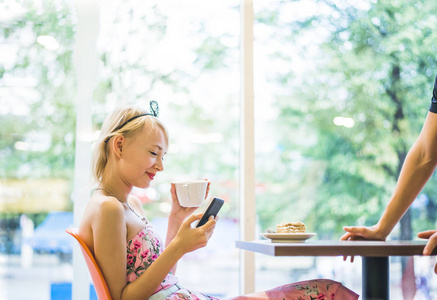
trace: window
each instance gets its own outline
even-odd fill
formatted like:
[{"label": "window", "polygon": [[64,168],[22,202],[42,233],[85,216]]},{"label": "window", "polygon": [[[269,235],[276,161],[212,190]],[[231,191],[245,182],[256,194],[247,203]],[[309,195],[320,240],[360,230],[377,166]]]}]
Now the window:
[{"label": "window", "polygon": [[[390,196],[404,158],[419,132],[428,107],[436,66],[436,37],[432,34],[437,21],[433,13],[437,4],[432,1],[398,1],[389,4],[376,1],[273,1],[254,1],[255,22],[254,31],[256,210],[256,235],[282,221],[301,220],[320,239],[339,239],[343,225],[371,225],[377,221]],[[239,238],[241,73],[240,66],[241,1],[170,1],[113,0],[94,10],[95,18],[79,20],[89,24],[90,34],[96,34],[96,59],[91,54],[86,57],[98,62],[97,83],[85,91],[91,105],[79,104],[77,111],[86,112],[86,141],[89,145],[107,113],[120,103],[148,104],[148,100],[158,100],[160,107],[160,118],[170,130],[170,149],[165,161],[166,172],[158,175],[150,189],[133,191],[142,198],[147,215],[164,236],[170,202],[169,183],[181,179],[209,179],[213,184],[210,193],[226,200],[215,234],[206,248],[186,255],[179,263],[178,275],[185,286],[222,298],[239,295],[239,253],[233,241]],[[0,299],[19,299],[23,282],[30,286],[36,299],[56,299],[70,294],[73,271],[71,260],[71,238],[62,232],[72,221],[74,179],[75,159],[76,134],[76,117],[77,91],[73,55],[78,36],[77,12],[71,1],[18,2],[9,0],[0,4],[0,161],[0,269],[7,274],[0,279]],[[362,281],[353,274],[359,273],[360,263],[343,263],[341,258],[272,258],[256,255],[256,290],[264,290],[281,284],[318,277],[334,278],[359,293]],[[419,231],[435,227],[436,184],[434,176],[389,238],[411,239]],[[417,294],[426,297],[435,288],[430,259],[415,257]],[[391,297],[401,297],[401,276],[407,265],[405,260],[393,258]],[[48,232],[54,238],[53,227],[58,227],[59,239],[36,240]],[[78,6],[86,11],[91,3],[82,3]]]},{"label": "window", "polygon": [[[436,5],[419,0],[412,8],[411,2],[403,1],[387,5],[377,1],[255,1],[255,74],[256,128],[257,212],[262,230],[271,229],[280,221],[303,221],[310,232],[317,232],[317,239],[339,239],[344,225],[372,225],[377,222],[389,199],[406,154],[419,133],[429,106],[435,72],[436,51],[430,51],[436,42],[429,32],[437,23],[430,9]],[[359,272],[360,264],[343,263],[342,258],[307,260],[274,260],[259,256],[256,261],[265,272],[283,272],[284,282],[319,277],[335,278],[358,293],[361,289],[361,282],[351,275]],[[394,239],[413,239],[418,231],[435,227],[435,213],[425,214],[429,210],[433,211],[435,183],[433,177],[422,194],[389,238]],[[391,265],[396,269],[391,272],[393,298],[399,298],[401,277],[407,266],[407,261],[396,257]],[[415,274],[430,285],[430,269],[418,267]],[[415,258],[416,266],[429,264],[429,258]],[[264,283],[257,280],[257,288]]]},{"label": "window", "polygon": [[31,290],[33,299],[49,299],[51,291],[55,292],[64,287],[64,283],[71,281],[71,243],[63,230],[73,222],[70,197],[72,190],[71,184],[74,171],[75,116],[74,111],[74,75],[72,63],[75,29],[73,10],[69,2],[63,2],[3,1],[0,5],[0,124],[2,129],[0,133],[0,257],[0,267],[2,275],[0,281],[0,299],[18,299],[28,296]]}]

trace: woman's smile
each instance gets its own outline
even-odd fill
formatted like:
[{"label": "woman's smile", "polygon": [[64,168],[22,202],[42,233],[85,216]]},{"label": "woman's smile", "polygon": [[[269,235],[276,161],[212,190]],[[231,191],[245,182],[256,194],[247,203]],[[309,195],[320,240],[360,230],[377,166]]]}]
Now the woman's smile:
[{"label": "woman's smile", "polygon": [[156,174],[152,173],[146,172],[148,176],[151,180],[153,180]]}]

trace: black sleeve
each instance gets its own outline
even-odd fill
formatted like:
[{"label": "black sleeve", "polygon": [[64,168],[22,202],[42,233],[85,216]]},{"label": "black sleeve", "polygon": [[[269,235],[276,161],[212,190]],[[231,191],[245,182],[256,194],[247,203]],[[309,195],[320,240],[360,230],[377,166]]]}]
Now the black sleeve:
[{"label": "black sleeve", "polygon": [[437,113],[437,75],[436,77],[433,90],[433,95],[431,101],[431,105],[429,109],[430,112]]}]

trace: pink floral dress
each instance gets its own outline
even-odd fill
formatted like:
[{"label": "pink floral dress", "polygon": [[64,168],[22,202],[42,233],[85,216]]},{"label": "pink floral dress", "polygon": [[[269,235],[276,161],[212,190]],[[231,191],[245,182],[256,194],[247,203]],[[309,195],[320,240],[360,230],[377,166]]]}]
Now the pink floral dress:
[{"label": "pink floral dress", "polygon": [[[128,283],[132,282],[142,274],[158,257],[162,252],[164,248],[161,239],[155,232],[152,225],[149,222],[140,232],[127,242],[127,281]],[[174,300],[182,299],[193,300],[201,300],[218,299],[207,296],[201,293],[182,288],[170,295],[165,299]],[[155,291],[155,293],[172,286],[179,282],[176,276],[170,272]]]},{"label": "pink floral dress", "polygon": [[360,296],[343,286],[342,284],[336,281],[324,279],[317,279],[315,280],[309,280],[280,286],[273,289],[261,292],[230,298],[233,300],[260,299],[276,299],[299,300],[357,300]]},{"label": "pink floral dress", "polygon": [[[341,283],[331,280],[317,279],[290,284],[278,287],[267,291],[231,298],[235,300],[239,299],[279,299],[302,300],[330,300],[334,299],[345,300],[354,300],[358,299],[358,295],[341,285]],[[130,283],[134,281],[156,260],[163,250],[163,244],[161,240],[154,230],[152,225],[149,223],[127,243],[127,282]],[[218,299],[203,294],[183,288],[182,288],[165,298],[169,300],[177,300],[181,299],[188,300],[203,300]],[[178,282],[177,278],[171,271],[165,278],[155,292],[155,293],[172,286]]]}]

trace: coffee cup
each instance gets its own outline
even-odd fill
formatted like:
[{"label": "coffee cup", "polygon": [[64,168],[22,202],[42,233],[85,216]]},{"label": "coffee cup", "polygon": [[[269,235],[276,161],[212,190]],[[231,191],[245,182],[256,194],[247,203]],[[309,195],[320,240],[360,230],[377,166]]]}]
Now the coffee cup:
[{"label": "coffee cup", "polygon": [[197,207],[201,206],[205,198],[208,184],[208,181],[204,180],[189,180],[191,181],[186,181],[174,182],[175,186],[176,192],[180,205],[184,207]]}]

